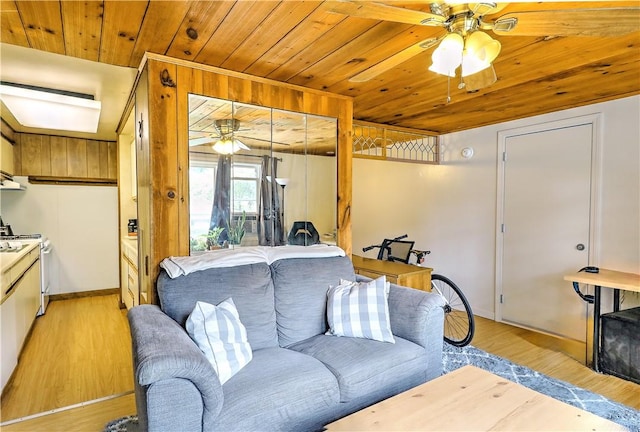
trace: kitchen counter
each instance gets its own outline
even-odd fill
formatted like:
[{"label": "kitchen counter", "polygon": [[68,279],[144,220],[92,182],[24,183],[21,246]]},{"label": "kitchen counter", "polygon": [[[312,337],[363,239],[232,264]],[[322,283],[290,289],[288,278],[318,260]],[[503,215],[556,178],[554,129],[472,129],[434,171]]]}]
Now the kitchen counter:
[{"label": "kitchen counter", "polygon": [[3,274],[10,270],[19,260],[25,256],[32,250],[39,246],[39,241],[34,241],[32,242],[22,242],[27,244],[20,250],[16,252],[0,252],[0,261],[1,273]]},{"label": "kitchen counter", "polygon": [[[1,286],[2,301],[4,301],[12,284],[24,273],[35,259],[39,257],[39,250],[40,244],[36,241],[30,242],[22,242],[26,244],[22,249],[16,252],[0,252]],[[32,258],[24,258],[30,255],[32,255]]]}]

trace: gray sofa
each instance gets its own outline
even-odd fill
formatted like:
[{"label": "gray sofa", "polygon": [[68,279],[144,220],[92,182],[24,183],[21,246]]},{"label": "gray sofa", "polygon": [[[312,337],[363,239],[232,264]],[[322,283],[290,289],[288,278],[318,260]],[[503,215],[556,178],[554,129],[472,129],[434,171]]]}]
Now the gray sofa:
[{"label": "gray sofa", "polygon": [[[134,307],[128,314],[132,338],[137,411],[142,429],[154,431],[268,431],[287,430],[296,431],[321,430],[325,424],[441,375],[442,366],[443,314],[441,299],[436,295],[391,284],[389,296],[390,321],[396,344],[363,339],[327,335],[326,306],[328,286],[338,284],[340,279],[357,280],[350,258],[336,257],[282,259],[271,263],[258,263],[197,271],[173,279],[163,270],[157,282],[157,291],[161,306],[145,305]],[[233,297],[253,351],[253,359],[224,385],[220,384],[214,369],[184,329],[185,322],[197,300],[217,304]]]}]

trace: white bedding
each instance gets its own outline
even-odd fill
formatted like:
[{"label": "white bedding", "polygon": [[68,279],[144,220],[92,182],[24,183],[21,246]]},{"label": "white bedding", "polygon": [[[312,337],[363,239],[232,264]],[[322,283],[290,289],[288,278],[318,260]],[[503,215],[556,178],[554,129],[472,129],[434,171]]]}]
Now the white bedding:
[{"label": "white bedding", "polygon": [[274,262],[281,259],[346,256],[344,250],[336,246],[318,244],[309,246],[283,246],[275,247],[261,246],[241,247],[234,249],[225,249],[193,256],[169,257],[163,260],[160,265],[172,279],[197,271],[214,268],[230,267],[264,262],[269,265]]}]

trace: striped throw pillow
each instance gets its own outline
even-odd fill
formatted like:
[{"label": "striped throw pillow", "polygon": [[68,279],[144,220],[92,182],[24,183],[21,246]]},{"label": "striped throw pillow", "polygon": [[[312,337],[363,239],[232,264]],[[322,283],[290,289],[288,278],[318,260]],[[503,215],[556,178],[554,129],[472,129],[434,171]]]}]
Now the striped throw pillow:
[{"label": "striped throw pillow", "polygon": [[327,296],[327,316],[329,329],[325,334],[330,335],[363,338],[384,342],[395,343],[390,327],[388,300],[389,286],[384,275],[372,281],[360,283],[342,280],[338,286],[329,288]]},{"label": "striped throw pillow", "polygon": [[195,342],[215,369],[222,385],[252,360],[252,352],[244,325],[240,321],[238,312],[233,300],[229,298],[216,306],[205,302],[197,302],[186,322],[186,329],[189,335]]}]

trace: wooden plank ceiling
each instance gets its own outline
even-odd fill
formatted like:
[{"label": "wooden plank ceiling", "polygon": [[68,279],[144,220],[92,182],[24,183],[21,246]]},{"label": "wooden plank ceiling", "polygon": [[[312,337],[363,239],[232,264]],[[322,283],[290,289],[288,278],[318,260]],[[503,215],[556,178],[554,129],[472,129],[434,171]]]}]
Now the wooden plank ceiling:
[{"label": "wooden plank ceiling", "polygon": [[[458,89],[458,81],[428,71],[433,47],[367,82],[353,83],[349,78],[398,52],[427,38],[445,35],[443,28],[398,23],[350,16],[330,12],[331,2],[307,1],[1,1],[1,42],[122,66],[137,67],[145,51],[157,53],[299,85],[352,96],[354,100],[354,118],[361,120],[445,133],[628,96],[640,93],[640,30],[620,36],[505,36],[487,32],[502,43],[502,51],[494,64],[498,79],[492,86],[473,92]],[[620,2],[511,3],[490,19],[512,12],[573,8],[593,10],[610,7],[638,7],[638,1]],[[390,4],[424,11],[430,11],[428,2],[407,1]],[[449,85],[451,101],[446,103]]]}]

